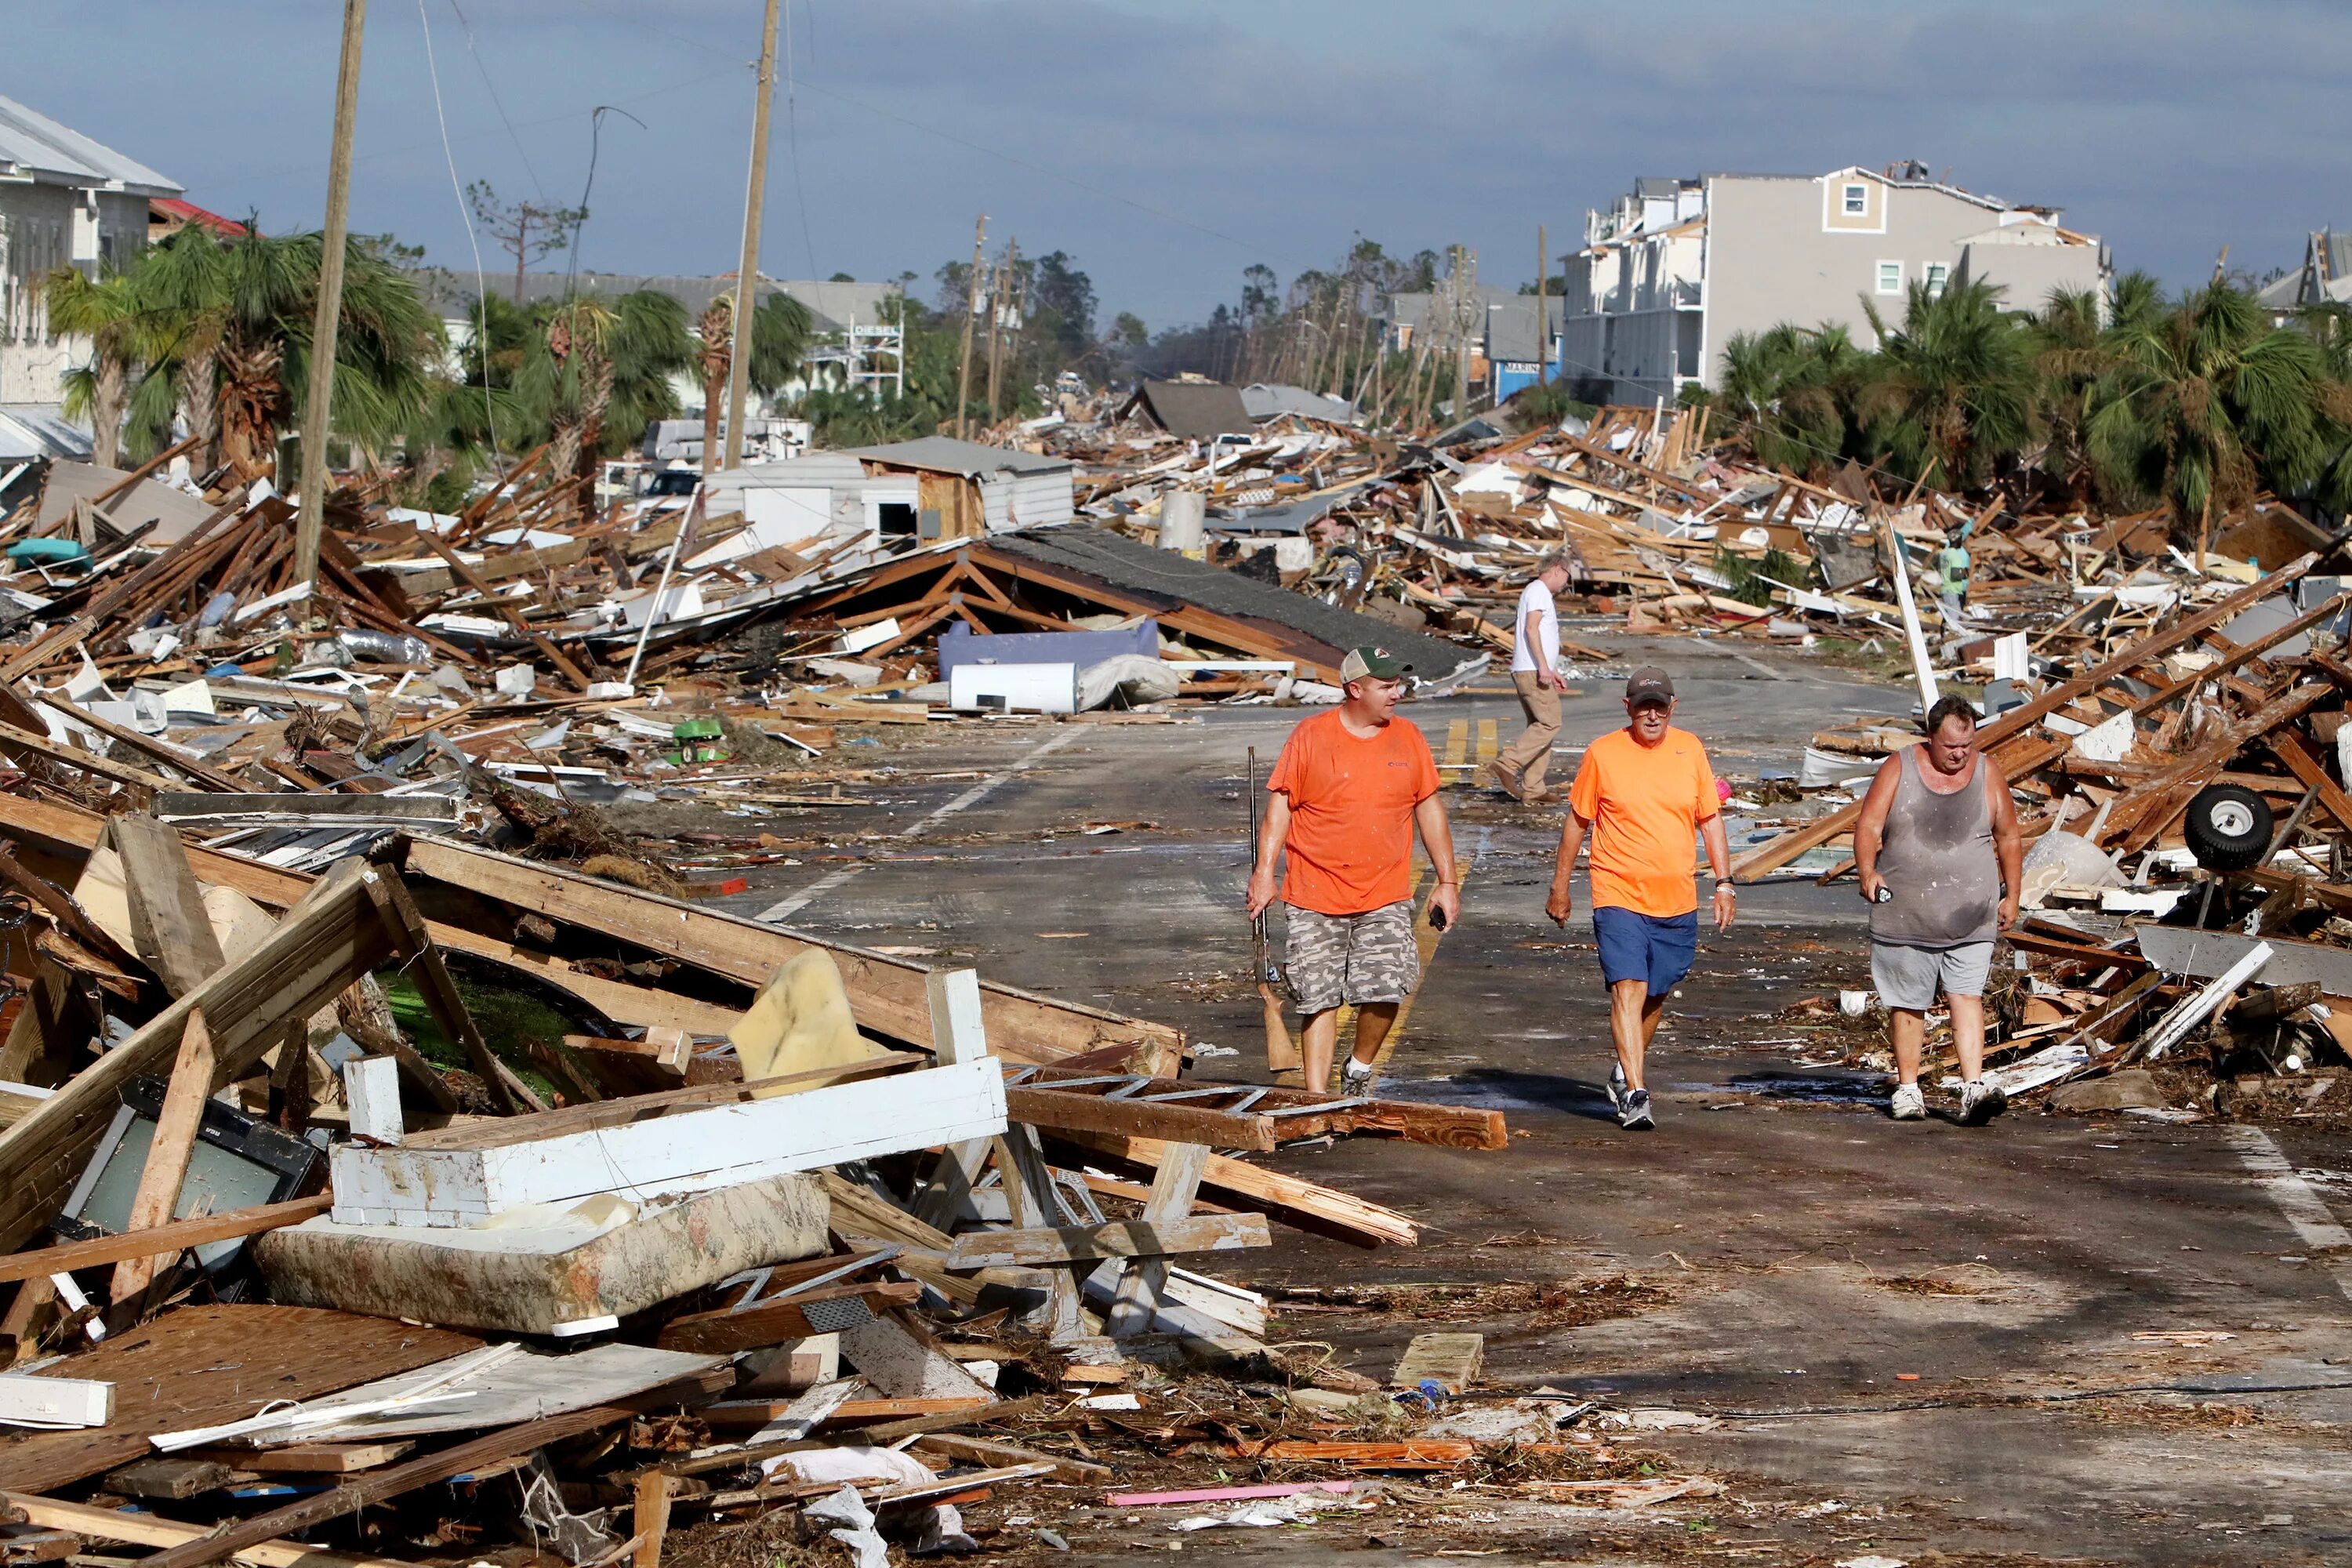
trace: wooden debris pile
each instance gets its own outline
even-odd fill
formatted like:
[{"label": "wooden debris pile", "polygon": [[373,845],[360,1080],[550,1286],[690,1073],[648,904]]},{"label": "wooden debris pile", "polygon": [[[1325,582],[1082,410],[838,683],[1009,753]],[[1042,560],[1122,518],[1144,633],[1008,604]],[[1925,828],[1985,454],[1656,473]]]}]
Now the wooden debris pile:
[{"label": "wooden debris pile", "polygon": [[[2010,782],[2026,837],[2021,925],[2007,940],[2026,967],[2000,1000],[1992,1059],[2011,1093],[2048,1092],[2057,1103],[2187,1117],[2272,1101],[2305,1108],[2341,1100],[2352,1021],[2352,795],[2344,789],[2352,683],[2352,583],[2315,574],[2322,556],[2309,552],[2216,602],[2146,617],[2139,634],[2071,664],[2039,656],[2000,691],[1979,736]],[[1880,723],[1817,736],[1809,763],[1843,776],[1798,792],[1800,816],[1759,832],[1734,866],[1742,880],[1801,869],[1828,883],[1848,874],[1860,797],[1884,754],[1917,739],[1914,727]],[[2089,1083],[2130,1069],[2124,1088]]]},{"label": "wooden debris pile", "polygon": [[[137,1549],[160,1568],[447,1561],[725,1562],[731,1531],[776,1519],[782,1537],[875,1562],[885,1540],[968,1550],[1056,1500],[1038,1487],[1121,1488],[1126,1509],[1316,1497],[1355,1510],[1354,1472],[1481,1474],[1496,1444],[1426,1418],[1476,1375],[1476,1335],[1438,1334],[1406,1359],[1410,1409],[1330,1351],[1273,1343],[1267,1299],[1187,1266],[1272,1244],[1276,1226],[1373,1247],[1414,1243],[1412,1217],[1250,1160],[1295,1140],[1383,1135],[1471,1152],[1507,1146],[1500,1112],[1188,1079],[1175,1031],[794,934],[446,837],[405,833],[316,876],[194,844],[155,816],[0,793],[11,973],[30,972],[0,1016],[0,1426],[10,1550],[34,1560]],[[1510,1480],[1651,1506],[1709,1489],[1661,1489],[1598,1433],[1564,1431],[1540,1403],[1523,1412]]]}]

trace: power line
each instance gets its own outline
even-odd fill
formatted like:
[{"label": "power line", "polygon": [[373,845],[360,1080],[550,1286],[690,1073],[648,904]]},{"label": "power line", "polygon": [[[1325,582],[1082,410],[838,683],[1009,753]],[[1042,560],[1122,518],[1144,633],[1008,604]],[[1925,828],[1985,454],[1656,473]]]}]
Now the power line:
[{"label": "power line", "polygon": [[478,306],[476,349],[481,360],[486,423],[494,470],[499,457],[489,373],[488,328],[486,278],[472,216],[463,193],[452,151],[437,71],[437,62],[432,42],[425,0],[418,0],[418,8],[442,146],[452,184],[453,196],[458,207],[475,259]]},{"label": "power line", "polygon": [[493,79],[478,51],[478,41],[470,24],[456,0],[449,0],[450,6],[467,35],[468,50],[481,75],[492,102],[541,202],[545,203],[548,198],[512,122],[508,116]]},{"label": "power line", "polygon": [[815,257],[797,146],[794,55],[794,43],[792,24],[791,0],[785,0],[784,29],[786,51],[785,75],[787,109],[788,153],[793,174],[796,197],[812,279],[816,279],[820,275]]}]

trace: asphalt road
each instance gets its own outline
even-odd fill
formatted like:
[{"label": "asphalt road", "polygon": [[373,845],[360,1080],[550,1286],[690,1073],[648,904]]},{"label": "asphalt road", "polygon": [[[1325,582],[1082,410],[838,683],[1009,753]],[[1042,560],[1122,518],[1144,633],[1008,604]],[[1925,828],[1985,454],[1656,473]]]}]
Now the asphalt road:
[{"label": "asphalt road", "polygon": [[[1763,1562],[1880,1554],[1906,1560],[2293,1563],[2352,1562],[2352,1257],[2312,1245],[2352,1216],[2352,1157],[2319,1133],[2272,1128],[2306,1228],[2299,1233],[2256,1169],[2263,1147],[2231,1127],[2018,1112],[1986,1129],[1890,1122],[1867,1079],[1807,1067],[1808,1032],[1775,1016],[1793,999],[1868,983],[1860,902],[1802,880],[1748,889],[1733,932],[1706,937],[1653,1059],[1660,1127],[1648,1136],[1618,1131],[1599,1089],[1610,1058],[1599,973],[1582,918],[1559,931],[1541,914],[1559,815],[1459,787],[1447,792],[1468,877],[1462,924],[1445,937],[1401,1033],[1383,1093],[1503,1107],[1515,1134],[1508,1151],[1475,1154],[1364,1140],[1270,1158],[1414,1215],[1423,1245],[1374,1254],[1287,1234],[1271,1253],[1218,1259],[1218,1273],[1254,1284],[1639,1278],[1670,1299],[1641,1314],[1549,1331],[1507,1318],[1479,1325],[1488,1334],[1487,1377],[1719,1416],[1716,1426],[1644,1439],[1733,1486],[1744,1507],[1712,1540]],[[1192,1039],[1240,1051],[1200,1063],[1202,1076],[1248,1078],[1263,1062],[1243,915],[1244,752],[1267,765],[1299,711],[1214,710],[1198,725],[955,727],[868,753],[929,775],[876,790],[886,805],[825,816],[835,838],[733,902],[748,911],[812,892],[787,924],[938,963],[973,963],[994,980],[1181,1025]],[[1791,766],[1806,736],[1839,715],[1906,711],[1907,695],[1780,655],[1743,658],[1693,641],[1607,645],[1667,666],[1685,693],[1678,722],[1700,734],[1727,777]],[[1507,691],[1408,707],[1441,752],[1457,724],[1471,754],[1487,721],[1507,744],[1518,724]],[[1622,721],[1614,689],[1593,680],[1569,700],[1555,778],[1564,784],[1581,742]],[[1350,1336],[1327,1323],[1286,1324],[1383,1377],[1411,1327]],[[1276,1550],[1241,1531],[1190,1540],[1228,1556]],[[1530,1552],[1573,1553],[1570,1531],[1509,1538]]]}]

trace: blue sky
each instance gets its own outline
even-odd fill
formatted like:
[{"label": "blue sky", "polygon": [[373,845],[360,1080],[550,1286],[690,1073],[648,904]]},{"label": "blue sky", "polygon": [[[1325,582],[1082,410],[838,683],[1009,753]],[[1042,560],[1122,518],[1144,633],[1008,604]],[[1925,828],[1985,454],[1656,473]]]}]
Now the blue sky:
[{"label": "blue sky", "polygon": [[[772,275],[891,277],[969,255],[975,215],[1031,253],[1060,247],[1092,275],[1106,312],[1131,309],[1155,328],[1203,316],[1256,261],[1288,278],[1339,256],[1359,233],[1399,253],[1460,241],[1479,250],[1482,278],[1514,284],[1532,275],[1538,222],[1559,253],[1633,176],[1723,169],[1811,173],[1915,157],[1971,189],[2067,209],[2067,220],[2173,284],[2202,279],[2225,243],[2232,268],[2298,262],[2306,231],[2351,216],[2340,93],[2352,74],[2352,8],[2319,0],[2102,5],[2088,0],[1627,4],[1367,0],[791,0],[793,101],[777,103],[761,267]],[[425,246],[431,261],[463,268],[471,253],[450,174],[558,203],[577,201],[588,174],[591,110],[611,104],[645,122],[606,115],[580,265],[603,270],[707,273],[731,268],[737,255],[761,0],[371,0],[352,223]],[[279,228],[320,221],[340,9],[332,0],[12,0],[1,90],[183,181],[203,205]],[[428,20],[451,145],[445,158],[425,39]]]}]

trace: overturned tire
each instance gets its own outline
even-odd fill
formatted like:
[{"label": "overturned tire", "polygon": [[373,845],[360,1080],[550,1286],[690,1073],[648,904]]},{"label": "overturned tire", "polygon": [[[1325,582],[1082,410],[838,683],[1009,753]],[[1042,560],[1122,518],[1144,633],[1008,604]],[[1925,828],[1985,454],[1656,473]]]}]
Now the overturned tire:
[{"label": "overturned tire", "polygon": [[2251,869],[2263,860],[2274,828],[2273,812],[2259,794],[2243,786],[2224,784],[2208,786],[2193,798],[2187,808],[2183,830],[2186,842],[2200,865],[2209,870],[2230,871]]}]

